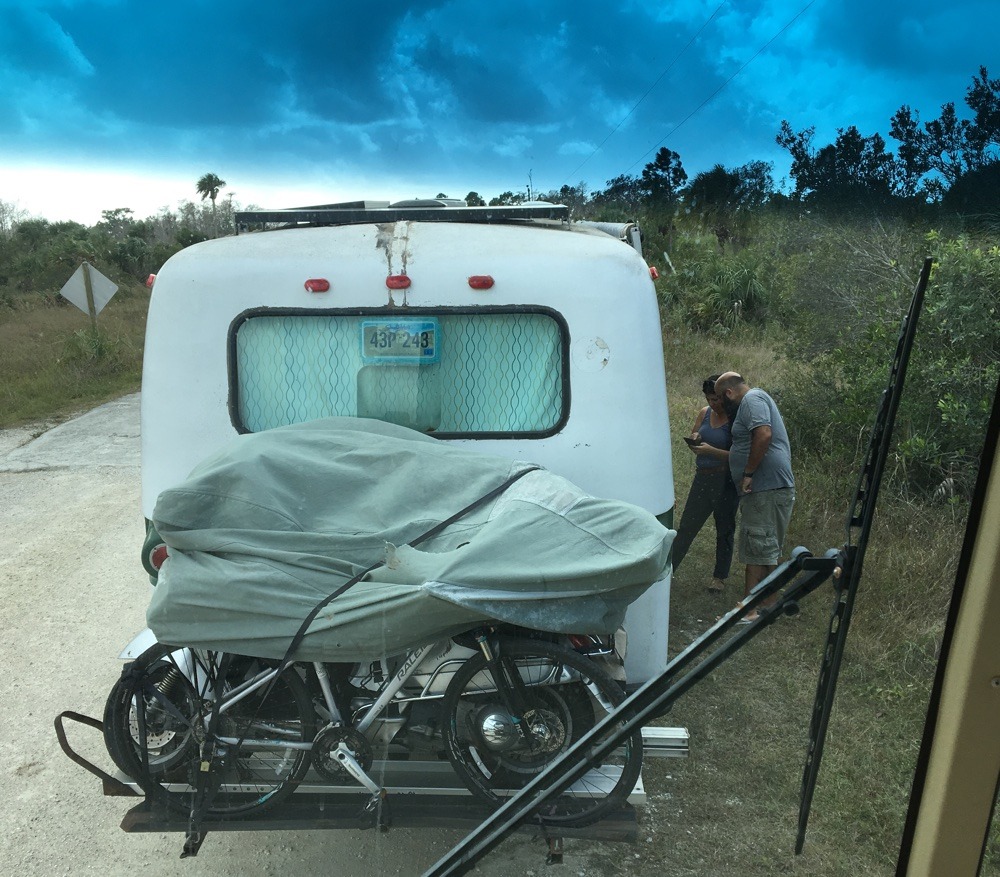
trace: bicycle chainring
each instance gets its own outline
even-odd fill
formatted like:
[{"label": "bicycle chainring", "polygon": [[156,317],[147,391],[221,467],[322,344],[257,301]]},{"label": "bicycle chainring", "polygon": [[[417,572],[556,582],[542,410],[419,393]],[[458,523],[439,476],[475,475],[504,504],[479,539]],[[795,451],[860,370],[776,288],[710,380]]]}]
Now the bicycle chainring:
[{"label": "bicycle chainring", "polygon": [[351,728],[331,724],[321,729],[313,741],[312,756],[312,766],[321,777],[330,782],[340,784],[355,782],[354,778],[342,767],[336,756],[338,745],[343,742],[352,752],[359,765],[367,774],[373,762],[373,751],[370,743],[364,735]]}]

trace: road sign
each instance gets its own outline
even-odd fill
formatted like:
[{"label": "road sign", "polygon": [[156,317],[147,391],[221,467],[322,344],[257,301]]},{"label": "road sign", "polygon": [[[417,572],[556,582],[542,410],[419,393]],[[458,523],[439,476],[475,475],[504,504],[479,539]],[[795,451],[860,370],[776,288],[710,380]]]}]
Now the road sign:
[{"label": "road sign", "polygon": [[89,314],[92,321],[96,323],[96,317],[117,291],[118,286],[85,261],[61,289],[60,294],[84,312]]}]

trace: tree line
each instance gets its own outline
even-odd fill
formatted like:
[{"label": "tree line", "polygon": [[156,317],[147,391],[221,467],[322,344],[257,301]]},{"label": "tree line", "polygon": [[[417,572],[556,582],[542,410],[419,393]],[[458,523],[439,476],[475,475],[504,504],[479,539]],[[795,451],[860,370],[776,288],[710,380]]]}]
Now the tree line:
[{"label": "tree line", "polygon": [[[985,65],[974,75],[963,100],[972,116],[961,118],[954,101],[943,104],[937,117],[921,122],[919,111],[903,104],[889,120],[890,136],[899,144],[893,153],[880,134],[863,135],[854,124],[839,130],[832,144],[816,145],[814,125],[797,131],[787,119],[782,121],[776,142],[790,154],[791,191],[777,189],[771,164],[757,160],[732,169],[718,164],[690,179],[677,152],[662,146],[638,176],[621,175],[607,181],[604,189],[589,192],[585,183],[543,193],[539,198],[568,204],[579,213],[607,212],[608,207],[626,212],[681,204],[690,212],[730,212],[792,203],[816,209],[934,214],[927,207],[962,213],[995,213],[1000,190],[1000,79],[991,79]],[[492,205],[522,203],[532,195],[507,191],[488,202]],[[474,191],[466,197],[472,203],[487,203]]]},{"label": "tree line", "polygon": [[138,219],[131,208],[118,208],[102,211],[102,220],[92,227],[73,221],[52,222],[31,216],[11,203],[0,200],[0,305],[15,306],[20,293],[46,293],[58,290],[83,260],[89,261],[119,281],[143,281],[179,249],[217,236],[235,233],[235,214],[241,207],[230,197],[217,200],[226,183],[217,174],[207,173],[196,182],[195,190],[201,197],[200,203],[184,200],[176,210],[163,209],[153,216]]}]

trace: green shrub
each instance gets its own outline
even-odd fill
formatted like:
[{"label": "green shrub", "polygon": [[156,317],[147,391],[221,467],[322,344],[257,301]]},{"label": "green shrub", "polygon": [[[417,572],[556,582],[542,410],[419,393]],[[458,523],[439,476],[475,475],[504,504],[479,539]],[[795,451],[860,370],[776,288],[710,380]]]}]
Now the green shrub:
[{"label": "green shrub", "polygon": [[679,247],[677,273],[672,277],[668,304],[693,328],[724,336],[743,324],[764,324],[774,316],[772,291],[764,279],[766,275],[761,260],[753,251],[745,250],[730,256],[720,252],[713,241],[704,243],[699,241],[696,249],[688,255]]},{"label": "green shrub", "polygon": [[98,375],[113,375],[130,367],[135,358],[135,352],[130,342],[122,334],[113,335],[92,326],[74,331],[64,342],[62,354],[58,362],[63,367],[92,377]]},{"label": "green shrub", "polygon": [[[934,232],[924,242],[935,261],[901,403],[890,476],[901,490],[919,496],[947,500],[967,495],[971,489],[992,396],[1000,373],[1000,248],[983,246],[964,236],[950,239]],[[889,362],[910,295],[897,284],[873,285],[852,294],[859,303],[857,322],[835,326],[836,345],[816,355],[809,368],[795,374],[785,395],[794,437],[809,452],[828,455],[864,451],[874,405],[888,377]],[[914,280],[920,267],[916,260],[911,268]]]}]

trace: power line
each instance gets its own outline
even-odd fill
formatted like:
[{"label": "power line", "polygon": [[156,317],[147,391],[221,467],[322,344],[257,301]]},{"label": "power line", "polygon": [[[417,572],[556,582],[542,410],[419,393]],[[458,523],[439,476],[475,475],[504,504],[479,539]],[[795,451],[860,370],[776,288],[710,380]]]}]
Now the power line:
[{"label": "power line", "polygon": [[697,113],[709,103],[778,38],[817,1],[810,0],[805,5],[748,60],[710,95],[703,101],[642,156],[625,170],[626,175],[670,137]]},{"label": "power line", "polygon": [[568,183],[603,147],[608,141],[621,127],[656,87],[659,83],[713,20],[728,0],[723,0],[703,24],[671,61],[628,112],[604,139],[577,168],[568,175],[564,183]]}]

